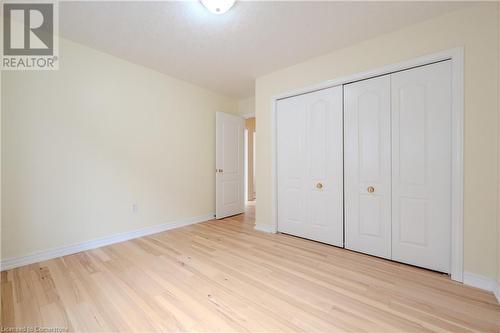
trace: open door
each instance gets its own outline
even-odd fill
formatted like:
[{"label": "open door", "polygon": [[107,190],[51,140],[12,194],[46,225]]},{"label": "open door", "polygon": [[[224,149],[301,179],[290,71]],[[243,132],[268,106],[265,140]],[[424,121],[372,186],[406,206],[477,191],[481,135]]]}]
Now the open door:
[{"label": "open door", "polygon": [[243,213],[244,209],[244,119],[240,117],[220,112],[216,112],[216,219],[220,219],[229,216]]}]

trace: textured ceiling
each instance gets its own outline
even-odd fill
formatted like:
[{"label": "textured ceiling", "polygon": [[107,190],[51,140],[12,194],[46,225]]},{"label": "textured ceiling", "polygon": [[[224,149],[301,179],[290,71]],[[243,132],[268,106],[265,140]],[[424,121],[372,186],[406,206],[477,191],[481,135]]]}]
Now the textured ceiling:
[{"label": "textured ceiling", "polygon": [[198,1],[182,2],[118,2],[100,2],[60,2],[60,33],[64,37],[130,61],[224,94],[236,98],[244,98],[254,95],[254,78],[268,73],[372,37],[469,5],[463,2],[249,2],[240,1],[225,15],[210,14]]}]

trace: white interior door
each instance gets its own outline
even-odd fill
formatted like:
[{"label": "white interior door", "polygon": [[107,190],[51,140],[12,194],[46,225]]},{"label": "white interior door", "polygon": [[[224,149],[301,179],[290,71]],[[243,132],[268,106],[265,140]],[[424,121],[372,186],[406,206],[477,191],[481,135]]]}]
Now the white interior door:
[{"label": "white interior door", "polygon": [[220,112],[217,112],[216,117],[216,218],[218,219],[233,215],[239,214],[244,211],[244,119],[240,117]]},{"label": "white interior door", "polygon": [[339,246],[343,246],[343,187],[342,140],[342,88],[340,86],[284,99],[277,102],[277,161],[278,195],[278,231]]},{"label": "white interior door", "polygon": [[443,272],[450,272],[451,238],[451,62],[447,61],[392,74],[392,180],[393,201],[392,206],[392,254],[393,260],[399,261]]},{"label": "white interior door", "polygon": [[391,258],[391,145],[390,128],[391,124],[390,113],[390,76],[389,75],[344,85],[344,111],[345,123],[344,128],[345,162],[345,247],[357,251],[366,253],[385,258]]}]

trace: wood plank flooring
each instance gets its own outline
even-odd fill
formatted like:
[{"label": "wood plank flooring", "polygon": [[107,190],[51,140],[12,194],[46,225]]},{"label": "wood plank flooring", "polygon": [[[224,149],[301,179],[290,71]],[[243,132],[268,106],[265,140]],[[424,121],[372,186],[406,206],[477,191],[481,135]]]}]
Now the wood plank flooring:
[{"label": "wood plank flooring", "polygon": [[168,331],[183,332],[438,332],[500,332],[500,307],[492,294],[454,282],[444,275],[281,234],[273,235],[253,230],[254,212],[252,208],[246,214],[218,221],[211,221],[23,267],[1,273],[1,323],[2,328],[34,326],[81,332],[117,331],[128,332]]}]

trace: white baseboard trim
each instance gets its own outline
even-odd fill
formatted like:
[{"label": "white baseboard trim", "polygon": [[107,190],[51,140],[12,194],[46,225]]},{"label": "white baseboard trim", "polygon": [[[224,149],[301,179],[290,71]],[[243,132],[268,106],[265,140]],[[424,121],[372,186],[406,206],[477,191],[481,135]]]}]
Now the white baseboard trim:
[{"label": "white baseboard trim", "polygon": [[274,227],[268,225],[260,224],[255,224],[254,229],[258,231],[269,233],[276,233],[276,231]]},{"label": "white baseboard trim", "polygon": [[463,277],[463,284],[474,287],[488,291],[493,292],[498,300],[500,301],[500,294],[499,287],[495,279],[477,274],[468,272],[464,272]]},{"label": "white baseboard trim", "polygon": [[496,285],[496,287],[494,291],[495,296],[498,302],[500,303],[500,283],[497,282]]},{"label": "white baseboard trim", "polygon": [[41,251],[20,257],[5,259],[0,261],[0,270],[2,271],[18,267],[43,261],[92,249],[125,241],[132,239],[149,235],[206,221],[214,219],[214,214],[210,212],[210,214],[188,218],[180,220],[168,222],[163,224],[151,226],[128,232],[121,233],[77,244]]}]

